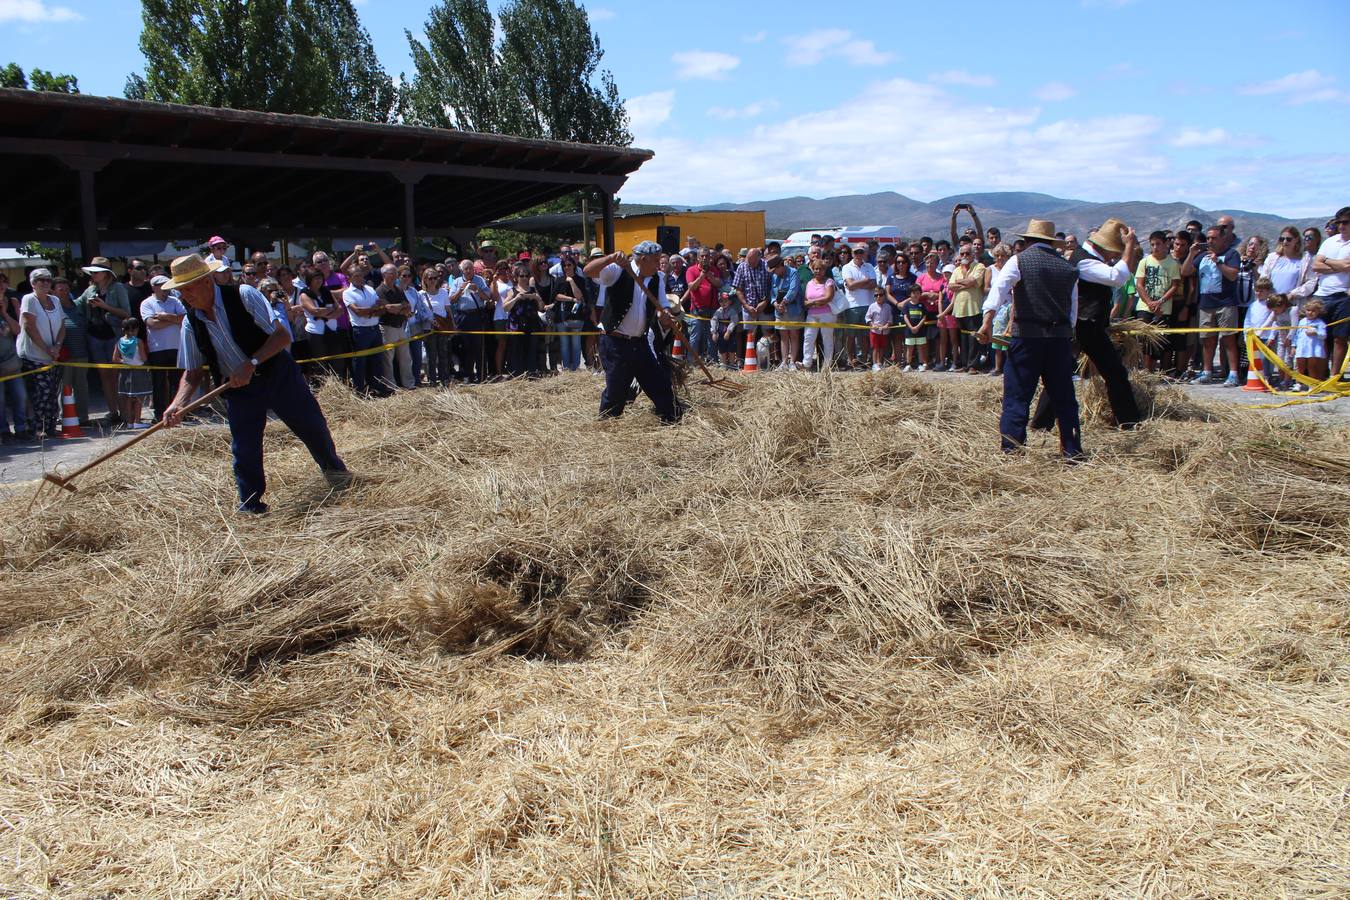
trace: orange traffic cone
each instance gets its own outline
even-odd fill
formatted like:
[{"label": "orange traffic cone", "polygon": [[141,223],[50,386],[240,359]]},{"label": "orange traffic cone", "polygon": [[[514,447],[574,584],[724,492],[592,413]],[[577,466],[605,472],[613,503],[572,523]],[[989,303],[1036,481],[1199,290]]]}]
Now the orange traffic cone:
[{"label": "orange traffic cone", "polygon": [[757,355],[756,346],[753,329],[748,329],[744,361],[742,371],[747,372],[758,372],[759,368],[757,360]]},{"label": "orange traffic cone", "polygon": [[61,434],[62,438],[74,439],[84,437],[79,421],[71,386],[67,385],[64,387],[62,401],[63,405]]},{"label": "orange traffic cone", "polygon": [[672,359],[685,359],[685,354],[684,346],[681,338],[680,331],[676,330],[674,336],[671,352]]},{"label": "orange traffic cone", "polygon": [[1263,356],[1259,351],[1250,355],[1247,383],[1242,390],[1250,392],[1270,392],[1261,379],[1263,369]]}]

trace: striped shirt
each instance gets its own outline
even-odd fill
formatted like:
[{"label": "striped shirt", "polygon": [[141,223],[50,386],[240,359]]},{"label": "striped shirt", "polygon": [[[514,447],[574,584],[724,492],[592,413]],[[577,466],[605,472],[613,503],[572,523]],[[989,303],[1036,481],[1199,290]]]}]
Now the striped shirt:
[{"label": "striped shirt", "polygon": [[[190,308],[183,322],[177,367],[186,370],[195,370],[205,365],[205,360],[198,348],[191,321],[194,316],[204,324],[216,353],[222,375],[227,376],[249,360],[235,340],[229,325],[229,319],[222,300],[219,286],[214,286],[214,320],[209,318],[198,308]],[[269,335],[275,331],[276,314],[265,297],[256,289],[247,284],[239,287],[241,301],[260,329]]]}]

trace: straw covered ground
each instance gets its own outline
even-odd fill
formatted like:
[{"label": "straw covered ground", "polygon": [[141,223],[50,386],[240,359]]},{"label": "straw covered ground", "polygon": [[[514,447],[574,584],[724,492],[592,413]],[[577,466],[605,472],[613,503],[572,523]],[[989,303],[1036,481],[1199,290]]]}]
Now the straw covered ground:
[{"label": "straw covered ground", "polygon": [[1144,386],[1156,417],[1134,434],[1105,430],[1089,395],[1088,465],[1064,467],[1043,435],[1022,459],[994,454],[999,387],[991,378],[940,382],[894,372],[844,377],[762,376],[740,397],[693,391],[694,411],[679,428],[658,427],[647,406],[617,422],[595,420],[598,381],[583,375],[363,402],[330,385],[320,396],[358,483],[334,496],[285,429],[268,430],[271,516],[237,518],[222,432],[195,428],[162,435],[84,479],[79,493],[0,526],[0,894],[69,896],[936,896],[1342,896],[1350,890],[1350,523],[1346,432],[1239,411],[1212,411]]}]

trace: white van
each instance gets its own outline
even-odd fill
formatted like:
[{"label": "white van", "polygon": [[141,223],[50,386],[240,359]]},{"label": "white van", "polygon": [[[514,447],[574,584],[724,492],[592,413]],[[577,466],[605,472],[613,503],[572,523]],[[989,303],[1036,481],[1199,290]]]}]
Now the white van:
[{"label": "white van", "polygon": [[874,241],[880,246],[889,244],[895,246],[902,238],[901,229],[897,226],[888,226],[872,225],[870,226],[847,226],[839,230],[836,234],[836,243],[841,246],[864,245]]},{"label": "white van", "polygon": [[837,239],[842,228],[838,226],[830,226],[794,232],[781,242],[782,246],[781,251],[783,255],[788,256],[805,255],[810,248],[810,240],[813,235],[828,235],[833,236]]}]

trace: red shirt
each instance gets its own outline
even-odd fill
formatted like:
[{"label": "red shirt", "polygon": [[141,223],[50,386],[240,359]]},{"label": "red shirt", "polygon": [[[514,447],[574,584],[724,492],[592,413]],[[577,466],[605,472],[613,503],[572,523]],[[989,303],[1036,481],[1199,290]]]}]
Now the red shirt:
[{"label": "red shirt", "polygon": [[[695,287],[694,283],[702,272],[701,266],[694,264],[687,269],[685,275],[686,281],[689,286],[686,292],[686,296],[689,300],[689,307],[690,311],[709,312],[717,306],[717,293],[711,281],[705,280]],[[716,271],[712,274],[716,277]]]}]

